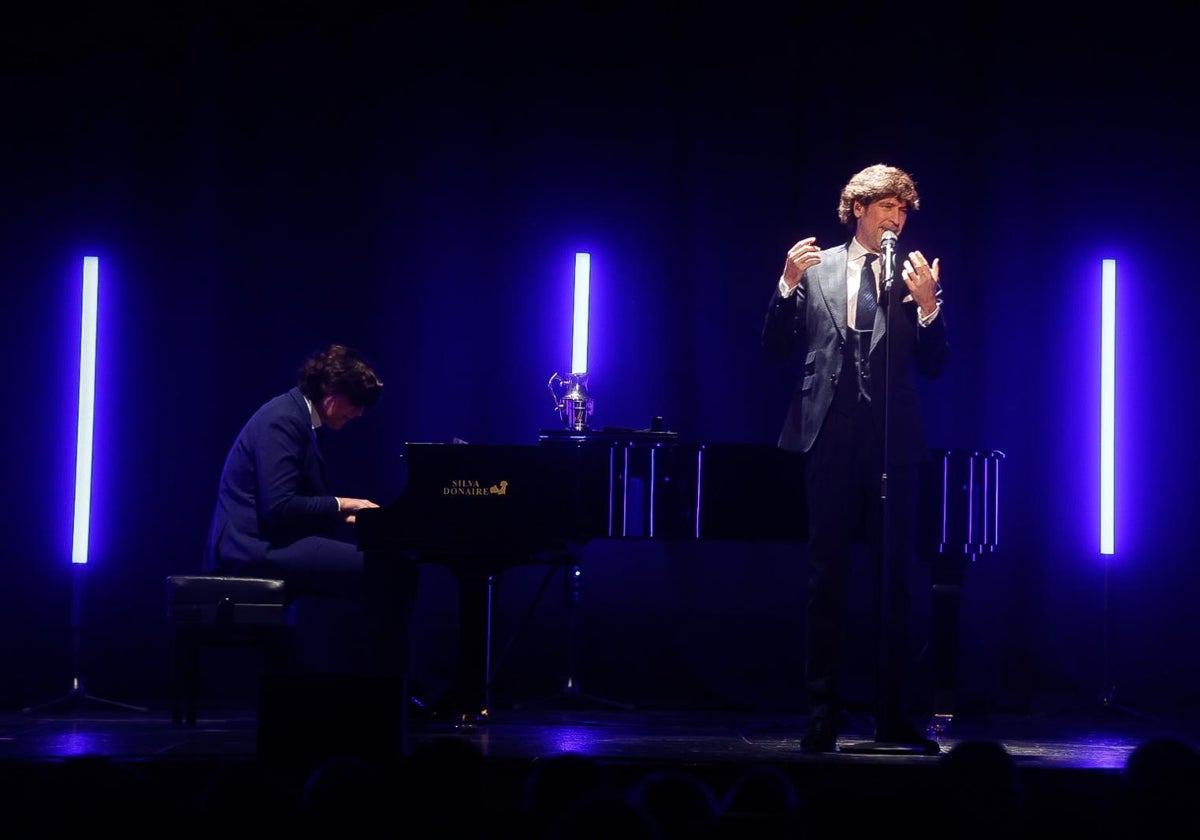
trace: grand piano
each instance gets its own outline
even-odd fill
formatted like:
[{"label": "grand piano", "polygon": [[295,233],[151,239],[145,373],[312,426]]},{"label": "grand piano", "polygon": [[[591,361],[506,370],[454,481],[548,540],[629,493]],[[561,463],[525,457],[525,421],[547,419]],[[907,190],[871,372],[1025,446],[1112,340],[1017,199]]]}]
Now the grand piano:
[{"label": "grand piano", "polygon": [[747,540],[806,540],[800,456],[769,445],[684,443],[674,432],[611,430],[591,431],[542,431],[536,444],[406,443],[405,452],[407,475],[404,491],[393,503],[357,513],[357,542],[369,565],[400,553],[448,567],[457,582],[460,632],[460,676],[456,699],[463,719],[486,720],[489,708],[492,592],[495,581],[506,570],[521,564],[573,564],[586,543],[598,539]]},{"label": "grand piano", "polygon": [[[574,564],[586,543],[599,539],[806,541],[801,456],[770,445],[682,442],[674,432],[615,430],[544,430],[535,444],[406,443],[407,482],[404,491],[393,503],[357,513],[357,543],[371,565],[401,554],[448,567],[458,584],[460,677],[455,699],[463,723],[485,720],[489,716],[492,586],[504,571],[523,564]],[[997,545],[1000,452],[984,450],[935,449],[923,479],[922,521],[918,525],[918,552],[934,564],[933,619],[936,683],[933,727],[942,731],[952,718],[957,657],[959,596],[965,567]]]}]

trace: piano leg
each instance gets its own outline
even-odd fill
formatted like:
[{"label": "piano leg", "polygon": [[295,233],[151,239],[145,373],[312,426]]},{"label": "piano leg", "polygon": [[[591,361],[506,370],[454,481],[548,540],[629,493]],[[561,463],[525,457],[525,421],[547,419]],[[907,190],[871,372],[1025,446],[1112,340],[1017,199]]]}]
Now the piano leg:
[{"label": "piano leg", "polygon": [[459,644],[460,656],[459,684],[455,693],[455,712],[461,725],[468,726],[487,721],[490,707],[491,641],[493,599],[495,575],[481,572],[461,571],[457,575],[460,636]]}]

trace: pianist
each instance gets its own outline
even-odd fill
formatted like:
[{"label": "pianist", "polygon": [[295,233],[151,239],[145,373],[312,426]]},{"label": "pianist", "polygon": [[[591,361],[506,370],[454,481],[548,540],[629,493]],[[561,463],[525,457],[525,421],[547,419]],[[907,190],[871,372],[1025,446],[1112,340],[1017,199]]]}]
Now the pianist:
[{"label": "pianist", "polygon": [[204,569],[209,573],[284,579],[290,595],[365,600],[366,596],[388,598],[392,609],[378,611],[392,624],[367,628],[375,641],[383,640],[370,667],[390,673],[409,670],[409,627],[418,578],[417,566],[402,558],[370,568],[371,582],[364,579],[368,571],[362,554],[347,536],[359,510],[379,506],[371,500],[333,495],[327,483],[318,434],[339,429],[377,403],[384,384],[357,351],[335,343],[309,356],[299,369],[295,386],[263,404],[247,421],[232,444],[222,470],[204,556]]}]

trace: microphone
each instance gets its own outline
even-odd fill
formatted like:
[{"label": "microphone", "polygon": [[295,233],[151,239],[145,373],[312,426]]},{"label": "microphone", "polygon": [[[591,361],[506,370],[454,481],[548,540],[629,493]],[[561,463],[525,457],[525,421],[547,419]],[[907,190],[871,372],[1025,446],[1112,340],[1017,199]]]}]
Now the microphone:
[{"label": "microphone", "polygon": [[891,231],[885,231],[881,237],[882,263],[881,288],[881,301],[887,301],[893,281],[895,272],[895,247],[897,240],[897,235]]}]

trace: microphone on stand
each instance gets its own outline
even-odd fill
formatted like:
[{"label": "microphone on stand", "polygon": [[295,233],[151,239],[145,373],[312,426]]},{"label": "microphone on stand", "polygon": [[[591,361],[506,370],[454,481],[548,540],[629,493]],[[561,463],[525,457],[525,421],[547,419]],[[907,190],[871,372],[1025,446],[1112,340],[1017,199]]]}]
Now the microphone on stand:
[{"label": "microphone on stand", "polygon": [[889,298],[891,289],[895,274],[895,247],[897,240],[897,235],[891,231],[885,231],[882,236],[881,243],[882,257],[881,293],[880,298],[885,305]]}]

